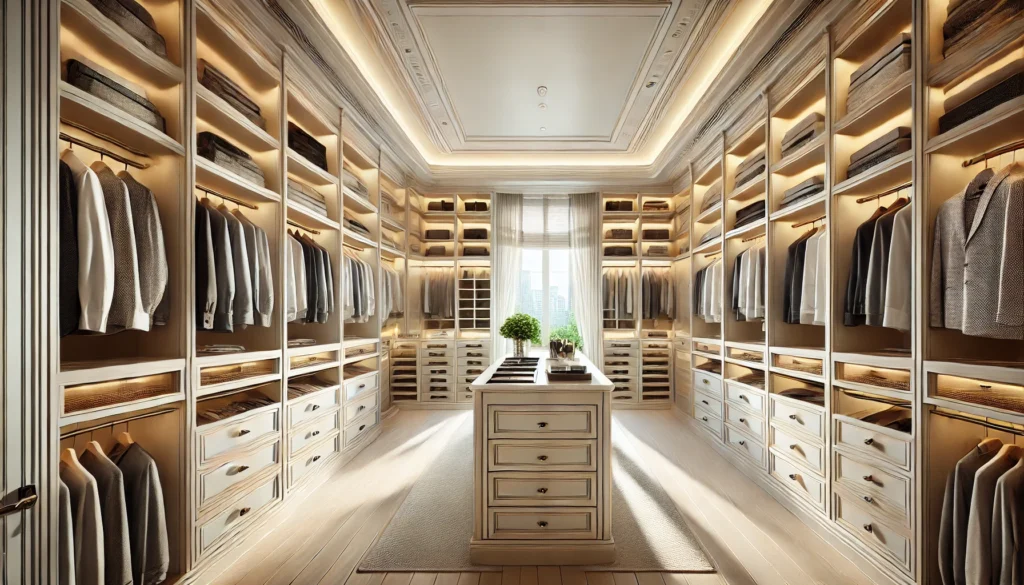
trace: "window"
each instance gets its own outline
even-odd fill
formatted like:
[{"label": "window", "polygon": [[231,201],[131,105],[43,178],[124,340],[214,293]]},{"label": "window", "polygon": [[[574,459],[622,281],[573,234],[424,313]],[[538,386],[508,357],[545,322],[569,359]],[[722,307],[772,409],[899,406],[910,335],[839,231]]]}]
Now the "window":
[{"label": "window", "polygon": [[569,325],[573,320],[573,295],[570,264],[571,260],[570,250],[564,249],[545,249],[530,248],[522,250],[518,301],[518,311],[526,313],[538,319],[541,324],[541,340],[545,343],[549,338],[552,330]]}]

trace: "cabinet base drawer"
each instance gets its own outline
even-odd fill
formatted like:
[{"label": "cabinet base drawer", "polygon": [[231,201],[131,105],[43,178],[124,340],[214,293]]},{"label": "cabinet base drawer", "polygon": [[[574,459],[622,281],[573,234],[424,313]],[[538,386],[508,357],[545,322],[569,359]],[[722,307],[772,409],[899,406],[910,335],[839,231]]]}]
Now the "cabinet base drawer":
[{"label": "cabinet base drawer", "polygon": [[566,439],[589,439],[597,437],[597,406],[531,406],[493,405],[488,407],[489,415],[488,434],[489,438],[537,438]]},{"label": "cabinet base drawer", "polygon": [[769,471],[772,476],[787,489],[813,504],[816,508],[824,509],[825,503],[825,485],[822,479],[779,456],[769,450]]},{"label": "cabinet base drawer", "polygon": [[351,425],[346,427],[343,432],[344,446],[346,449],[359,441],[361,437],[372,430],[378,423],[378,412],[374,411],[357,420]]},{"label": "cabinet base drawer", "polygon": [[858,505],[854,505],[844,498],[840,493],[835,493],[836,523],[845,530],[855,537],[891,560],[906,571],[910,571],[913,565],[913,541],[901,531],[879,521],[872,513]]},{"label": "cabinet base drawer", "polygon": [[596,518],[596,508],[493,508],[488,510],[488,537],[494,539],[538,539],[591,540],[597,538]]},{"label": "cabinet base drawer", "polygon": [[316,470],[320,468],[336,453],[340,452],[340,443],[341,439],[340,435],[335,435],[334,437],[313,447],[302,455],[293,459],[289,466],[289,486],[293,486],[306,477],[310,476]]},{"label": "cabinet base drawer", "polygon": [[597,506],[596,485],[596,473],[540,473],[518,472],[499,472],[488,474],[488,505],[493,506],[518,506],[522,507],[551,506]]},{"label": "cabinet base drawer", "polygon": [[303,448],[327,436],[332,432],[341,428],[339,421],[341,414],[339,410],[334,412],[313,421],[291,431],[289,441],[289,455],[294,454]]},{"label": "cabinet base drawer", "polygon": [[213,469],[200,472],[200,506],[204,506],[220,495],[279,462],[279,450],[280,442],[275,442],[251,453],[243,454]]},{"label": "cabinet base drawer", "polygon": [[272,478],[252,491],[242,496],[223,511],[201,524],[198,529],[201,554],[206,552],[223,537],[229,533],[243,526],[261,510],[273,503],[280,496],[280,476],[275,474]]},{"label": "cabinet base drawer", "polygon": [[487,445],[490,451],[488,461],[491,471],[596,471],[596,440],[565,440],[535,441],[513,440],[490,440]]}]

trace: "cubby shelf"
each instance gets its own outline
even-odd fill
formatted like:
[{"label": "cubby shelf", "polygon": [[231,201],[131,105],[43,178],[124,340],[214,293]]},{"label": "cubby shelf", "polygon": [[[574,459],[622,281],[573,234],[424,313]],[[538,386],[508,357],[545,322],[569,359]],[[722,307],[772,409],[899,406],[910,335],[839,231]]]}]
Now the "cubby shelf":
[{"label": "cubby shelf", "polygon": [[104,134],[129,146],[152,155],[165,154],[184,155],[184,146],[163,132],[116,107],[62,80],[59,84],[60,104],[61,117]]},{"label": "cubby shelf", "polygon": [[201,84],[196,84],[196,112],[198,117],[225,133],[227,137],[243,150],[260,152],[279,149],[280,142],[240,113],[223,99]]},{"label": "cubby shelf", "polygon": [[254,184],[250,181],[202,157],[194,157],[196,184],[230,196],[234,196],[254,204],[280,202],[281,198],[278,194],[266,188]]},{"label": "cubby shelf", "polygon": [[328,186],[337,185],[339,181],[338,177],[330,173],[315,165],[307,159],[289,147],[287,152],[288,166],[288,172],[295,175],[307,183],[318,186]]}]

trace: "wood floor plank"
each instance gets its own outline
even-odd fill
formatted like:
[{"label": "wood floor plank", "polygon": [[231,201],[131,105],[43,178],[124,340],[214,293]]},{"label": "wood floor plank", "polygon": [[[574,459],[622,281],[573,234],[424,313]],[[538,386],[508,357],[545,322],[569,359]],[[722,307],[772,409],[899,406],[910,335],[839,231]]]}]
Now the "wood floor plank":
[{"label": "wood floor plank", "polygon": [[638,581],[634,573],[630,572],[614,572],[612,575],[615,585],[638,585]]},{"label": "wood floor plank", "polygon": [[503,572],[487,572],[485,573],[481,573],[479,583],[479,585],[501,585],[503,576]]},{"label": "wood floor plank", "polygon": [[344,585],[382,585],[388,573],[378,572],[372,573],[354,573]]},{"label": "wood floor plank", "polygon": [[639,585],[667,585],[663,578],[661,573],[655,572],[637,572],[635,576]]},{"label": "wood floor plank", "polygon": [[538,566],[538,585],[561,585],[561,579],[560,568],[556,566]]},{"label": "wood floor plank", "polygon": [[382,585],[409,585],[414,575],[408,572],[401,572],[399,573],[387,573],[383,581]]},{"label": "wood floor plank", "polygon": [[424,573],[419,572],[414,574],[411,581],[411,585],[434,585],[438,575],[437,573],[422,572]]},{"label": "wood floor plank", "polygon": [[686,574],[680,573],[671,573],[667,572],[659,574],[666,585],[689,585],[689,581]]},{"label": "wood floor plank", "polygon": [[536,566],[522,566],[520,570],[520,585],[538,585],[538,572]]},{"label": "wood floor plank", "polygon": [[465,572],[459,574],[457,585],[478,585],[482,574],[474,572]]},{"label": "wood floor plank", "polygon": [[434,585],[458,585],[461,573],[438,573]]},{"label": "wood floor plank", "polygon": [[501,585],[520,585],[520,578],[521,568],[518,566],[503,566]]},{"label": "wood floor plank", "polygon": [[587,572],[586,575],[588,585],[614,585],[615,583],[612,573],[608,572]]},{"label": "wood floor plank", "polygon": [[579,567],[573,566],[562,566],[560,569],[560,574],[562,582],[562,585],[587,585],[586,575]]}]

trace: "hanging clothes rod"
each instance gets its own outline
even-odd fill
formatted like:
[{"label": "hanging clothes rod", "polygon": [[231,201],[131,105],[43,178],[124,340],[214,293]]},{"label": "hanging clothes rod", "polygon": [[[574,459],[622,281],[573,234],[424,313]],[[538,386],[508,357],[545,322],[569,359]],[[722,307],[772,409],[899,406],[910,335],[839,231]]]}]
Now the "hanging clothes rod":
[{"label": "hanging clothes rod", "polygon": [[1020,140],[997,148],[986,152],[980,155],[964,161],[961,165],[965,168],[992,158],[1024,148],[1024,140]]},{"label": "hanging clothes rod", "polygon": [[826,216],[822,216],[815,219],[802,222],[793,225],[792,228],[797,228],[813,224],[819,221],[826,219]]},{"label": "hanging clothes rod", "polygon": [[197,184],[195,188],[208,194],[219,198],[253,210],[258,210],[258,206],[231,196],[224,195],[214,190]]},{"label": "hanging clothes rod", "polygon": [[98,430],[134,421],[170,413],[178,411],[175,408],[170,408],[160,410],[133,416],[110,422],[68,432],[69,433],[62,433],[60,437],[62,440],[68,438],[92,432]]},{"label": "hanging clothes rod", "polygon": [[[78,145],[101,155],[101,157],[108,157],[128,166],[138,169],[147,169],[150,165],[144,163],[140,163],[126,157],[117,154],[110,150],[60,131],[59,139],[67,142],[72,145]],[[139,156],[146,156],[144,153]]]},{"label": "hanging clothes rod", "polygon": [[985,419],[978,419],[951,411],[941,410],[936,409],[931,411],[932,414],[975,424],[987,428],[1020,436],[1024,436],[1024,429],[1018,429],[1000,424],[990,422]]},{"label": "hanging clothes rod", "polygon": [[766,234],[761,234],[753,236],[752,236],[741,240],[741,243],[744,243],[760,239],[766,237]]},{"label": "hanging clothes rod", "polygon": [[60,122],[65,125],[74,128],[113,145],[134,155],[146,158],[150,158],[149,154],[144,151],[135,148],[111,136],[90,128],[86,126],[68,119],[61,118]]},{"label": "hanging clothes rod", "polygon": [[315,235],[319,235],[321,232],[318,230],[312,229],[302,225],[294,221],[295,220],[288,219],[287,224]]},{"label": "hanging clothes rod", "polygon": [[913,183],[909,182],[887,190],[880,193],[863,197],[857,199],[855,203],[861,204],[867,202],[876,200],[888,195],[893,194],[908,188],[912,187]]}]

